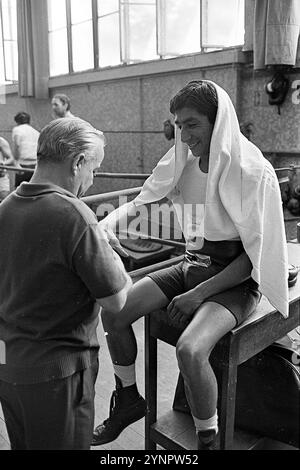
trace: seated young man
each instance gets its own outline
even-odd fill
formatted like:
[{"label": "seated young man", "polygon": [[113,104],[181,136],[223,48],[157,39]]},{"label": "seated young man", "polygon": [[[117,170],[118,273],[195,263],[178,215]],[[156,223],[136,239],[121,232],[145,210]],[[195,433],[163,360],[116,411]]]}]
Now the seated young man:
[{"label": "seated young man", "polygon": [[[241,134],[235,110],[227,93],[212,81],[191,81],[173,97],[169,107],[175,118],[176,133],[174,146],[160,161],[136,198],[112,213],[99,224],[110,234],[112,243],[116,243],[113,232],[117,230],[118,223],[124,224],[127,216],[132,215],[144,204],[149,204],[167,197],[171,200],[181,223],[186,242],[186,253],[184,261],[174,266],[150,274],[132,286],[124,308],[118,315],[104,309],[102,320],[115,373],[116,387],[109,417],[94,430],[92,445],[100,445],[114,440],[126,426],[146,415],[146,404],[136,388],[135,365],[137,346],[131,324],[142,316],[166,306],[170,317],[183,330],[176,347],[178,365],[184,380],[186,394],[195,424],[199,449],[211,449],[218,431],[217,400],[217,384],[215,375],[209,361],[210,354],[215,345],[225,334],[245,320],[255,310],[262,292],[285,317],[288,311],[287,257],[280,189],[274,169],[258,149]],[[188,222],[180,220],[183,213]]]}]

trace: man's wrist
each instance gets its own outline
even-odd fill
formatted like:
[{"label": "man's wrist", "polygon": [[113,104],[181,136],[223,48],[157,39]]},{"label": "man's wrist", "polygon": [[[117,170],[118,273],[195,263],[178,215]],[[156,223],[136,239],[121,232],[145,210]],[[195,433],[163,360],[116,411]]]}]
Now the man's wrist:
[{"label": "man's wrist", "polygon": [[200,300],[204,300],[208,298],[212,295],[216,293],[216,287],[215,289],[213,278],[211,278],[206,281],[204,281],[198,285],[193,289],[196,294],[202,299]]}]

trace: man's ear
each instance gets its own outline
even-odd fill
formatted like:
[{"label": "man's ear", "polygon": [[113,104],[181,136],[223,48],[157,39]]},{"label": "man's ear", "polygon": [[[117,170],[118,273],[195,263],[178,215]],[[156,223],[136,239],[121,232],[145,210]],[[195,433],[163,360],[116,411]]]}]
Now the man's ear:
[{"label": "man's ear", "polygon": [[81,153],[77,155],[73,158],[72,165],[72,171],[75,176],[81,168],[84,162],[85,156],[85,154],[83,153]]}]

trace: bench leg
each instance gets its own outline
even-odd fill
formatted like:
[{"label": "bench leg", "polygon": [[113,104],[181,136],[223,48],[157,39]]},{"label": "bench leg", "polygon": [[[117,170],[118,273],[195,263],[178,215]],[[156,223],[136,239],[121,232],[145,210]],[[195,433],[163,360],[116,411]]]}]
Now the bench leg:
[{"label": "bench leg", "polygon": [[232,449],[233,445],[235,414],[236,387],[237,381],[237,363],[235,351],[235,345],[230,345],[230,340],[229,338],[227,344],[224,348],[221,379],[220,402],[220,449],[225,450]]},{"label": "bench leg", "polygon": [[150,437],[150,431],[151,425],[157,421],[157,339],[150,335],[150,315],[145,316],[145,398],[147,403],[148,409],[145,419],[145,450],[156,450],[156,444]]}]

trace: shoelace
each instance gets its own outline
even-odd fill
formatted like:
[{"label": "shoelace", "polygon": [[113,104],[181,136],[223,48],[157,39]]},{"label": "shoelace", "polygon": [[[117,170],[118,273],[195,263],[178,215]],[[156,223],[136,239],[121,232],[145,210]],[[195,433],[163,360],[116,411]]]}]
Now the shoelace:
[{"label": "shoelace", "polygon": [[105,421],[104,419],[103,425],[105,425],[113,415],[115,411],[117,403],[118,395],[118,390],[114,390],[111,397],[109,411],[109,419],[108,417]]},{"label": "shoelace", "polygon": [[117,411],[119,394],[118,389],[117,389],[113,391],[110,402],[109,413],[109,417],[105,420],[103,421],[102,426],[105,426],[107,422],[111,419],[116,411]]}]

